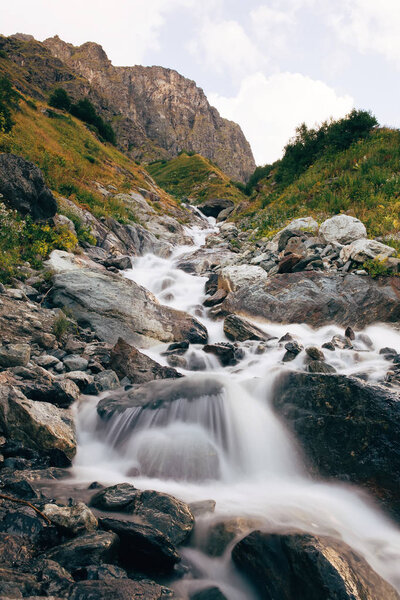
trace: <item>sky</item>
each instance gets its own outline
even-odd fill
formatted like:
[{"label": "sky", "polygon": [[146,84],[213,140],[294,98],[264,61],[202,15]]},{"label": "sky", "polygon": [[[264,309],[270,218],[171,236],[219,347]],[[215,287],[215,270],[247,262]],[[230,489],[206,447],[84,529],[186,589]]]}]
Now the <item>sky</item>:
[{"label": "sky", "polygon": [[285,145],[295,132],[296,126],[305,121],[310,127],[331,117],[339,118],[347,114],[353,107],[371,110],[382,125],[400,127],[400,0],[112,0],[69,0],[67,4],[58,0],[0,0],[0,32],[7,36],[17,32],[31,33],[38,41],[57,34],[66,41],[78,45],[87,41],[95,41],[102,45],[114,65],[159,65],[175,69],[196,82],[205,92],[210,102],[223,116],[239,123],[251,145],[257,164],[271,163],[281,156]]}]

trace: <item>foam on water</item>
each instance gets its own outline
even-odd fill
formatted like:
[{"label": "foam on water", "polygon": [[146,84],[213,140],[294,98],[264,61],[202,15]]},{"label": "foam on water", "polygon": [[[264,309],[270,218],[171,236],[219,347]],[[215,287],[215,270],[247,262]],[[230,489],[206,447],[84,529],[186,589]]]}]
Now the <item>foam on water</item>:
[{"label": "foam on water", "polygon": [[[328,534],[342,539],[365,557],[376,570],[400,590],[400,531],[375,505],[371,498],[354,486],[313,480],[307,473],[297,444],[272,410],[270,402],[275,379],[286,366],[281,362],[283,352],[276,340],[270,340],[265,352],[260,355],[257,341],[244,343],[245,357],[237,366],[222,368],[214,356],[204,354],[199,347],[191,350],[206,358],[206,370],[200,374],[180,369],[195,387],[205,384],[219,385],[220,392],[193,397],[183,393],[156,409],[146,407],[132,408],[110,419],[105,430],[96,412],[97,398],[85,398],[77,408],[78,452],[74,467],[75,478],[79,481],[99,480],[110,484],[131,480],[138,488],[154,489],[170,493],[186,501],[216,499],[216,515],[200,518],[206,523],[220,517],[241,516],[257,518],[266,530],[277,532],[293,528],[316,534]],[[205,278],[187,274],[174,266],[180,255],[201,247],[208,233],[215,231],[215,222],[210,222],[207,228],[190,230],[195,245],[179,248],[168,260],[149,255],[136,259],[126,276],[147,288],[164,304],[193,314],[208,328],[211,342],[226,341],[221,322],[210,321],[203,308]],[[354,342],[355,350],[326,351],[327,359],[341,374],[361,374],[373,382],[383,378],[389,365],[378,352],[383,345],[400,349],[400,334],[387,325],[372,325],[364,331],[373,344],[359,334]],[[195,567],[200,579],[218,584],[231,600],[252,599],[252,593],[234,571],[228,553],[220,559],[211,559],[196,549],[187,547],[184,551],[186,559]],[[303,324],[281,325],[253,321],[276,339],[289,332],[303,344],[320,346],[334,335],[344,333],[338,327],[328,326],[315,330]],[[163,365],[167,363],[161,353],[167,347],[163,344],[144,351]],[[190,590],[199,583],[188,578],[176,585],[179,592]],[[290,369],[302,369],[304,358],[300,355],[290,363]]]}]

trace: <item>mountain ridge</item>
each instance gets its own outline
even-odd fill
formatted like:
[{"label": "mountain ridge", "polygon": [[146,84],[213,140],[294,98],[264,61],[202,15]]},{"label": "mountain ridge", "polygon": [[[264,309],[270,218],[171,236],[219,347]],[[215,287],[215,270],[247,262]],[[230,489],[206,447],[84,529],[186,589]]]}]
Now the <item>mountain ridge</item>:
[{"label": "mountain ridge", "polygon": [[52,54],[76,73],[82,76],[105,98],[112,108],[135,124],[135,136],[133,140],[122,119],[114,119],[113,125],[124,148],[132,156],[141,160],[145,158],[140,151],[140,135],[151,140],[161,148],[159,155],[153,155],[152,159],[172,158],[182,150],[197,152],[216,163],[224,172],[234,179],[245,181],[254,170],[255,164],[251,149],[239,125],[222,118],[216,109],[210,105],[202,89],[198,87],[194,81],[183,76],[175,70],[158,66],[147,67],[139,65],[123,67],[113,65],[100,45],[93,42],[87,42],[77,47],[56,37],[46,39],[43,44]]}]

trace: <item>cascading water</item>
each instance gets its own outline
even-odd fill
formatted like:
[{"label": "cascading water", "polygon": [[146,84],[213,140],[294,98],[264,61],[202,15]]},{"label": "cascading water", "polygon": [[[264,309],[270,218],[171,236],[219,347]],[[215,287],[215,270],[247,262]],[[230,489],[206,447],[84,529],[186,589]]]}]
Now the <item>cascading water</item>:
[{"label": "cascading water", "polygon": [[[246,355],[237,366],[222,368],[216,358],[194,347],[186,355],[190,368],[180,370],[186,378],[152,382],[134,406],[117,412],[101,425],[96,410],[98,398],[85,399],[78,409],[78,453],[74,467],[75,479],[83,481],[98,479],[105,483],[131,481],[139,488],[154,489],[172,494],[186,501],[212,499],[216,501],[216,514],[198,518],[198,532],[222,517],[244,517],[254,519],[267,530],[277,532],[293,528],[315,534],[336,536],[361,553],[376,571],[400,590],[400,531],[354,486],[317,482],[308,476],[295,442],[272,410],[269,402],[275,379],[285,367],[281,364],[282,348],[271,342],[267,352],[260,355],[257,342],[244,342],[242,346]],[[150,255],[135,259],[133,267],[125,275],[153,292],[162,303],[193,314],[208,328],[210,342],[226,341],[221,323],[207,318],[203,307],[205,278],[191,275],[175,267],[180,256],[203,246],[206,235],[216,229],[211,219],[209,228],[190,230],[195,246],[181,247],[168,259]],[[331,364],[340,372],[346,374],[362,373],[371,380],[382,378],[388,365],[377,351],[382,346],[400,347],[400,334],[388,326],[374,325],[364,331],[372,342],[372,348],[367,337],[359,336],[354,343],[357,352],[344,349],[336,352]],[[184,556],[195,568],[197,579],[185,579],[176,585],[183,596],[201,581],[216,583],[231,600],[251,599],[253,593],[234,571],[227,551],[223,557],[211,559],[198,548],[183,549]],[[256,324],[278,338],[288,331],[299,337],[304,345],[319,345],[341,331],[334,325],[315,330],[303,325]],[[166,365],[165,344],[142,351],[162,364]],[[302,368],[304,360],[300,354],[291,364],[290,369]],[[201,371],[193,374],[190,357]]]}]

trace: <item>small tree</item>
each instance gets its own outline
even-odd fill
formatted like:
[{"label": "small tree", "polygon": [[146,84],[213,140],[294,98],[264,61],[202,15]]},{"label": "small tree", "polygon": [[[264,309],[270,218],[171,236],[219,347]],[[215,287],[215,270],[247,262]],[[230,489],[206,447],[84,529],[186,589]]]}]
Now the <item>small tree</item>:
[{"label": "small tree", "polygon": [[51,94],[49,98],[49,105],[55,108],[67,111],[71,110],[71,101],[68,94],[65,89],[59,87],[54,90]]},{"label": "small tree", "polygon": [[14,90],[10,81],[7,76],[0,77],[0,133],[8,133],[12,128],[14,124],[11,111],[12,109],[17,107],[19,99],[19,94]]}]

